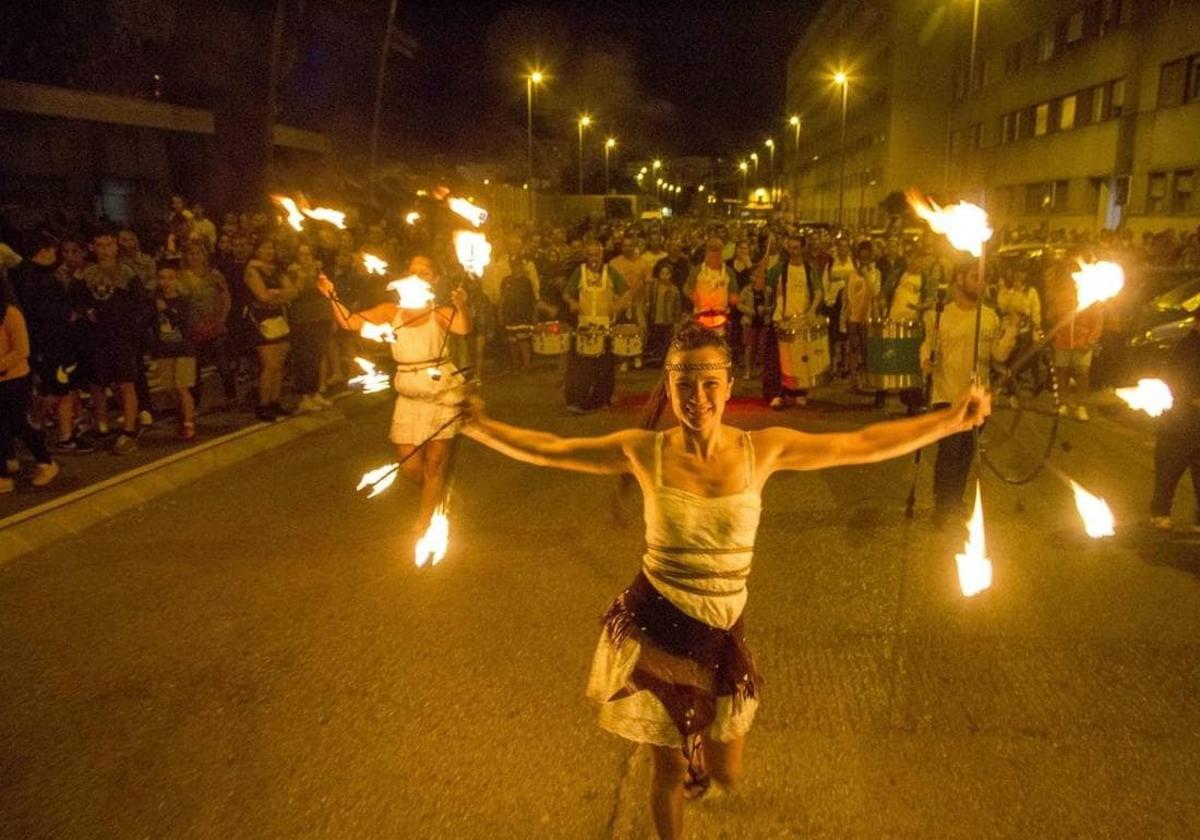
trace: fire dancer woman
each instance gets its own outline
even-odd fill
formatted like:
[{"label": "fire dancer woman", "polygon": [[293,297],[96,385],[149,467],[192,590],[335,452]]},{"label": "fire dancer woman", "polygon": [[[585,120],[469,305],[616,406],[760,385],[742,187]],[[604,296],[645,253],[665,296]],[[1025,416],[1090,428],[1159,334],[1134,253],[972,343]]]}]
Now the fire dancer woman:
[{"label": "fire dancer woman", "polygon": [[[464,434],[504,454],[532,464],[598,474],[632,475],[643,491],[646,549],[638,575],[607,611],[589,682],[588,695],[601,703],[599,723],[603,728],[653,749],[651,809],[660,838],[681,837],[685,781],[693,770],[689,794],[733,785],[740,774],[744,741],[757,706],[756,672],[745,643],[742,615],[765,482],[776,472],[875,462],[896,457],[979,424],[990,411],[990,399],[975,389],[952,408],[913,418],[878,424],[851,433],[809,434],[780,426],[750,433],[721,423],[732,388],[730,353],[720,335],[693,324],[677,333],[667,355],[660,395],[673,410],[678,425],[664,433],[631,428],[600,437],[566,439],[490,419],[481,400],[472,397]],[[703,736],[703,765],[712,782],[706,788],[697,770],[699,736]]]},{"label": "fire dancer woman", "polygon": [[[442,498],[450,444],[456,432],[454,418],[459,410],[454,392],[462,383],[455,366],[450,362],[447,344],[447,334],[468,335],[471,329],[466,292],[457,287],[451,294],[452,306],[434,307],[432,301],[418,295],[415,302],[402,293],[400,302],[383,302],[360,312],[349,312],[336,300],[334,284],[323,275],[319,282],[320,292],[330,299],[335,320],[340,328],[358,332],[364,324],[391,324],[396,335],[390,349],[397,366],[394,382],[396,397],[389,437],[395,445],[403,476],[420,486],[420,507],[414,530],[416,534],[423,533]],[[409,266],[410,273],[419,274],[426,268],[427,258],[415,256]],[[413,449],[432,436],[427,444],[413,456]]]}]

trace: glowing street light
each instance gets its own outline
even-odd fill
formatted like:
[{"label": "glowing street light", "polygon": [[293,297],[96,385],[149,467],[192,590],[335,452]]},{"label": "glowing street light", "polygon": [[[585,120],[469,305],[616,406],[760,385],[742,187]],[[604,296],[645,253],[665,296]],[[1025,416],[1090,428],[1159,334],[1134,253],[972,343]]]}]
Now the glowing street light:
[{"label": "glowing street light", "polygon": [[748,156],[754,165],[754,180],[757,187],[758,181],[758,160],[759,160],[757,152],[753,152]]},{"label": "glowing street light", "polygon": [[578,183],[578,194],[583,195],[583,181],[584,177],[583,164],[583,133],[586,128],[590,127],[592,121],[590,115],[584,114],[578,119],[578,136],[579,160]]},{"label": "glowing street light", "polygon": [[775,152],[775,144],[773,138],[767,138],[764,145],[769,149],[770,153],[769,185],[771,190],[772,198],[774,198],[775,190],[775,170],[774,166]]}]

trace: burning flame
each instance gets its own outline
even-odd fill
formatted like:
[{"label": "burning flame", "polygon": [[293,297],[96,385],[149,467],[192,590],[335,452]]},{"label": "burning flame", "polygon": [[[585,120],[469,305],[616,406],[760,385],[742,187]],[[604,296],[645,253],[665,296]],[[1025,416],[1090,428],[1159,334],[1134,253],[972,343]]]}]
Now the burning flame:
[{"label": "burning flame", "polygon": [[424,309],[434,300],[435,296],[429,283],[416,275],[412,275],[390,282],[386,288],[397,293],[400,309]]},{"label": "burning flame", "polygon": [[485,267],[490,263],[492,247],[483,234],[472,231],[455,231],[453,237],[457,258],[467,272],[477,277],[481,277]]},{"label": "burning flame", "polygon": [[439,563],[447,553],[449,541],[449,521],[445,511],[444,505],[439,505],[432,515],[428,528],[416,544],[415,553],[415,562],[418,567],[422,567],[428,562],[432,565]]},{"label": "burning flame", "polygon": [[372,489],[366,498],[373,498],[388,489],[396,480],[399,470],[399,464],[392,463],[367,472],[361,478],[355,490],[361,491],[368,486]]},{"label": "burning flame", "polygon": [[323,207],[319,207],[314,209],[302,209],[301,212],[306,216],[315,220],[325,222],[332,224],[339,229],[345,229],[345,212]]},{"label": "burning flame", "polygon": [[362,264],[366,271],[371,274],[384,275],[388,268],[388,263],[382,259],[369,253],[362,253]]},{"label": "burning flame", "polygon": [[410,225],[415,225],[421,218],[420,212],[415,211],[411,211],[405,215],[405,222]]},{"label": "burning flame", "polygon": [[1077,311],[1082,311],[1095,304],[1112,298],[1120,292],[1124,285],[1124,272],[1121,266],[1113,262],[1103,261],[1087,264],[1080,261],[1080,271],[1072,273],[1077,291]]},{"label": "burning flame", "polygon": [[968,539],[964,547],[964,553],[956,555],[957,566],[961,591],[964,596],[971,597],[990,587],[992,580],[992,565],[986,554],[981,494],[981,487],[977,480],[974,512],[968,524]]},{"label": "burning flame", "polygon": [[954,247],[978,257],[982,255],[983,244],[992,237],[993,231],[989,224],[986,211],[974,204],[963,202],[943,208],[922,196],[917,190],[910,190],[906,197],[914,212],[928,223],[934,232],[945,235]]},{"label": "burning flame", "polygon": [[447,203],[451,210],[465,219],[470,222],[473,226],[478,227],[484,223],[488,217],[487,211],[464,199],[456,197],[450,197]]},{"label": "burning flame", "polygon": [[301,231],[305,217],[294,200],[287,196],[277,195],[273,195],[272,199],[278,203],[284,209],[287,214],[287,222],[295,231]]},{"label": "burning flame", "polygon": [[1150,417],[1157,417],[1173,407],[1173,396],[1167,384],[1160,379],[1140,379],[1136,387],[1115,388],[1116,395],[1128,404],[1132,409],[1145,411]]},{"label": "burning flame", "polygon": [[374,393],[388,389],[389,385],[389,378],[385,373],[378,371],[374,363],[360,357],[355,357],[354,360],[362,371],[361,375],[350,378],[347,384],[353,387],[358,385],[364,393]]},{"label": "burning flame", "polygon": [[378,257],[368,253],[362,253],[362,263],[366,271],[371,274],[385,275],[388,267],[388,263]]},{"label": "burning flame", "polygon": [[1107,503],[1102,499],[1090,493],[1072,479],[1069,483],[1074,491],[1076,506],[1084,522],[1084,527],[1088,536],[1094,539],[1115,535],[1115,524],[1113,515]]},{"label": "burning flame", "polygon": [[374,323],[365,321],[359,331],[359,335],[364,338],[373,341],[384,343],[394,343],[396,339],[394,328],[390,323]]}]

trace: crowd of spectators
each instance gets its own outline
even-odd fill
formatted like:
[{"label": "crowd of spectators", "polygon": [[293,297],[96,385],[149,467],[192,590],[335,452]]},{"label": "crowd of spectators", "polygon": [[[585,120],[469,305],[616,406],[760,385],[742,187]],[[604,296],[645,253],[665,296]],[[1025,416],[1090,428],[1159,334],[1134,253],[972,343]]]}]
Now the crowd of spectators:
[{"label": "crowd of spectators", "polygon": [[[58,453],[133,452],[141,432],[164,410],[178,415],[178,437],[193,440],[199,411],[213,409],[253,412],[262,421],[330,406],[326,394],[357,372],[351,359],[364,352],[360,337],[333,329],[329,306],[316,287],[321,273],[333,280],[342,306],[363,309],[387,297],[384,278],[366,272],[361,256],[371,254],[430,281],[443,298],[456,286],[467,290],[474,333],[451,343],[455,361],[481,378],[530,371],[529,344],[513,329],[547,319],[571,328],[573,315],[563,295],[568,276],[586,257],[586,245],[597,243],[626,280],[630,292],[617,320],[639,325],[645,333],[646,363],[659,361],[674,329],[699,310],[694,281],[715,238],[735,283],[728,305],[728,337],[747,376],[756,375],[770,349],[763,342],[775,292],[771,269],[783,257],[788,239],[802,240],[802,258],[820,276],[823,315],[829,318],[835,377],[851,382],[863,359],[855,334],[868,319],[921,320],[957,257],[941,238],[914,230],[898,217],[882,231],[837,230],[824,224],[796,230],[781,221],[696,218],[488,224],[494,256],[480,278],[468,275],[457,263],[450,225],[441,223],[432,199],[419,216],[349,211],[344,230],[322,222],[294,231],[276,209],[224,214],[218,224],[201,206],[174,195],[159,224],[143,230],[91,220],[50,219],[33,230],[8,236],[2,254],[9,352],[20,355],[25,330],[29,371],[0,370],[5,417],[28,416],[29,429],[13,420],[3,430],[7,475],[13,471],[13,439],[36,432]],[[1140,266],[1200,266],[1198,233],[1054,232],[998,231],[996,245],[1042,244],[1034,256],[993,261],[988,299],[1001,313],[1036,328],[1059,309],[1072,304],[1063,271],[1082,255],[1119,260],[1134,275]],[[1104,328],[1102,310],[1096,323],[1081,323],[1062,350],[1074,370]],[[4,392],[5,377],[27,381],[26,412],[20,411],[22,397]],[[30,446],[39,465],[38,481],[49,482],[58,466]],[[204,397],[206,371],[220,390]],[[292,394],[283,398],[289,374]]]}]

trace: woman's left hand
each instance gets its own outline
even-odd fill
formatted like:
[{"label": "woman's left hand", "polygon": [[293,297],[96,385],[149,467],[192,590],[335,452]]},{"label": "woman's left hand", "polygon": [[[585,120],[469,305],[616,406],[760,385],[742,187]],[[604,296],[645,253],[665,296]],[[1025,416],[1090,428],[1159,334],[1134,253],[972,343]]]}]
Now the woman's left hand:
[{"label": "woman's left hand", "polygon": [[980,384],[973,384],[968,393],[960,402],[951,409],[950,422],[954,433],[968,431],[982,425],[991,412],[991,395]]}]

